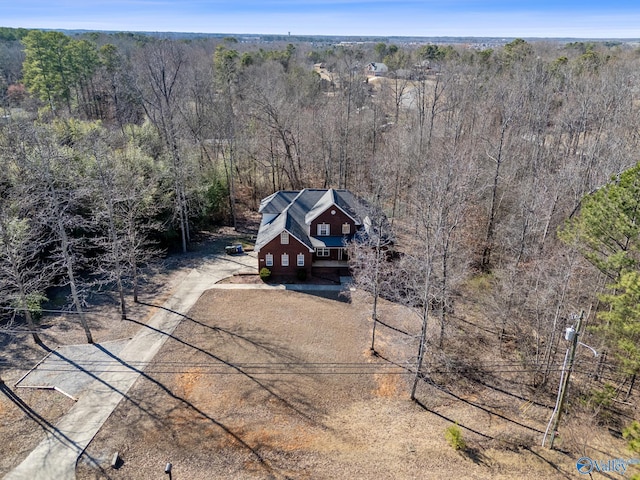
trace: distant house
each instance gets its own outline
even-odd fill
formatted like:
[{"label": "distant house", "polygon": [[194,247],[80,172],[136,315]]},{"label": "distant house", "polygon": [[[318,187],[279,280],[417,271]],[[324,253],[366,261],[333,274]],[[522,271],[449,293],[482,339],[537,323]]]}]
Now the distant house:
[{"label": "distant house", "polygon": [[314,70],[320,77],[321,81],[321,85],[324,90],[327,90],[335,86],[335,81],[334,74],[326,68],[326,63],[316,63],[314,66]]},{"label": "distant house", "polygon": [[298,191],[279,191],[262,200],[259,208],[262,218],[254,250],[258,253],[259,269],[268,268],[274,276],[297,276],[301,270],[306,275],[322,276],[324,274],[334,274],[345,275],[349,273],[347,259],[346,245],[364,225],[359,213],[361,203],[349,190],[321,189],[305,189]]},{"label": "distant house", "polygon": [[386,76],[389,70],[386,64],[373,62],[366,65],[366,73],[368,76],[372,76],[376,77],[381,76]]}]

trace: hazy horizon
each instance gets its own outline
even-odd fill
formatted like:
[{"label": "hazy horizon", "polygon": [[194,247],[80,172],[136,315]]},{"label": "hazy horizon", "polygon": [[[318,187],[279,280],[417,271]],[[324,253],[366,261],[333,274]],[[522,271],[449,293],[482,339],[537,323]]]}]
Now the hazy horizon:
[{"label": "hazy horizon", "polygon": [[48,1],[38,0],[26,0],[5,5],[0,9],[3,26],[15,28],[122,31],[265,35],[292,35],[434,37],[487,37],[640,39],[640,4],[628,1],[595,2],[591,0],[554,2],[547,0],[531,1],[475,0],[427,1],[407,0],[239,0],[234,2],[197,0],[96,0],[90,3],[77,0]]}]

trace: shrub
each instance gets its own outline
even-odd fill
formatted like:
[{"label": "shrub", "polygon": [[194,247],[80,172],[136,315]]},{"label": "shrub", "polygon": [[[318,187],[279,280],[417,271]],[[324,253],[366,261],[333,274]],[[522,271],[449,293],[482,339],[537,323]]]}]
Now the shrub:
[{"label": "shrub", "polygon": [[268,268],[264,267],[259,271],[260,278],[264,281],[265,281],[269,279],[271,275],[271,271]]},{"label": "shrub", "polygon": [[18,309],[22,312],[26,308],[31,314],[34,321],[37,322],[41,319],[42,313],[42,303],[47,302],[49,298],[37,292],[26,295],[26,305],[23,305],[21,302],[17,301],[13,303],[13,307]]},{"label": "shrub", "polygon": [[451,447],[455,450],[464,450],[466,447],[466,443],[462,435],[460,427],[456,424],[449,426],[445,431],[445,438]]},{"label": "shrub", "polygon": [[599,424],[607,424],[613,420],[613,413],[611,409],[614,400],[617,394],[616,388],[609,383],[606,383],[602,389],[593,389],[588,394],[584,395],[580,398],[581,403],[592,410],[596,416]]},{"label": "shrub", "polygon": [[631,451],[635,453],[640,453],[640,422],[634,420],[631,424],[626,427],[623,431],[623,438],[628,441],[628,446]]}]

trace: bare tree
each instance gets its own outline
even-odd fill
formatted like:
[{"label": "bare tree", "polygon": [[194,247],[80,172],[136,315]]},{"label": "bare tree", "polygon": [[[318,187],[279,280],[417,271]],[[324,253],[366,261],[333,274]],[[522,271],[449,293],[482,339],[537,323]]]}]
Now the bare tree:
[{"label": "bare tree", "polygon": [[139,74],[138,83],[139,94],[142,99],[144,109],[148,117],[158,131],[165,144],[166,151],[171,163],[171,172],[176,215],[181,234],[182,251],[187,252],[187,245],[190,241],[189,216],[189,210],[187,194],[187,182],[188,178],[187,161],[181,149],[181,127],[178,114],[180,102],[182,98],[181,91],[182,85],[181,78],[185,65],[185,56],[181,45],[172,41],[165,40],[152,43],[139,52],[138,62],[142,70]]},{"label": "bare tree", "polygon": [[94,131],[82,140],[75,149],[86,158],[91,190],[92,220],[94,233],[92,241],[98,246],[97,267],[102,276],[101,281],[115,284],[119,299],[121,318],[126,319],[127,312],[126,297],[127,284],[131,284],[133,291],[133,300],[138,302],[140,267],[158,252],[149,239],[149,233],[158,226],[153,218],[157,211],[154,199],[154,193],[157,189],[157,179],[150,159],[141,154],[139,150],[129,144],[124,148],[114,150],[110,142],[123,140],[119,138],[108,138],[103,131]]},{"label": "bare tree", "polygon": [[38,344],[42,344],[32,312],[38,310],[41,303],[44,299],[43,290],[47,287],[50,280],[50,269],[40,261],[40,255],[46,243],[36,223],[18,215],[24,214],[24,210],[17,204],[4,199],[0,204],[0,291],[3,295],[4,299],[10,303],[18,314],[24,316],[29,331],[34,341]]},{"label": "bare tree", "polygon": [[52,251],[51,259],[55,270],[62,270],[66,277],[66,283],[70,288],[73,305],[89,344],[94,342],[83,307],[77,275],[77,270],[83,257],[82,248],[86,241],[70,234],[72,230],[79,231],[89,227],[77,209],[86,202],[88,191],[82,184],[77,168],[79,160],[55,142],[51,133],[45,129],[24,128],[15,130],[12,158],[17,172],[16,181],[23,185],[25,194],[32,195],[38,202],[42,213],[39,217],[54,239],[55,247]]},{"label": "bare tree", "polygon": [[379,193],[373,203],[362,203],[359,214],[364,224],[364,230],[357,233],[355,237],[349,246],[349,260],[355,286],[371,293],[373,298],[371,316],[373,323],[370,351],[376,353],[375,344],[378,319],[378,299],[389,289],[385,286],[387,277],[392,274],[390,257],[393,241],[393,235],[388,221],[381,207],[381,201]]}]

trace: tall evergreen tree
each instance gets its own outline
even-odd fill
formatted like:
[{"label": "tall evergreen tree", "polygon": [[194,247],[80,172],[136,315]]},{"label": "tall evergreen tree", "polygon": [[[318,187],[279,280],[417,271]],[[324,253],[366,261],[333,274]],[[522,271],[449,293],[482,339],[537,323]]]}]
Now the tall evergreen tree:
[{"label": "tall evergreen tree", "polygon": [[640,163],[634,167],[618,175],[607,184],[582,199],[579,213],[568,221],[560,233],[560,238],[567,243],[574,245],[582,255],[601,271],[616,282],[623,272],[636,268],[640,260]]}]

